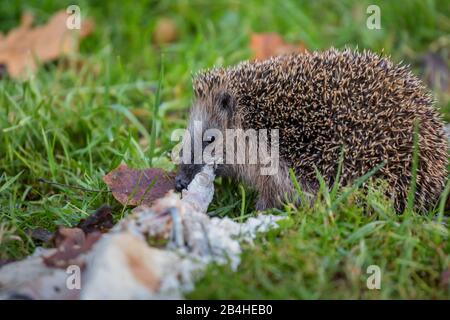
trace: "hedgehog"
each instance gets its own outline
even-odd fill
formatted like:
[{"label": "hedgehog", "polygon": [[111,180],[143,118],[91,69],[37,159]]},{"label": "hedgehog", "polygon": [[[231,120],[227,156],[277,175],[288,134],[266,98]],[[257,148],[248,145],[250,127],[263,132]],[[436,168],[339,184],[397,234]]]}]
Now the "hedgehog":
[{"label": "hedgehog", "polygon": [[[316,194],[319,188],[317,170],[323,177],[327,186],[332,186],[338,176],[341,186],[347,186],[374,168],[379,167],[372,178],[386,181],[386,195],[391,198],[397,213],[405,209],[411,185],[414,149],[418,157],[414,209],[421,211],[429,210],[436,204],[444,187],[447,175],[448,149],[443,122],[434,107],[434,100],[420,80],[405,65],[392,63],[390,58],[366,50],[362,52],[350,49],[339,50],[332,48],[325,51],[287,54],[260,61],[246,61],[227,68],[215,68],[195,74],[193,81],[194,97],[189,118],[188,132],[192,130],[194,121],[201,121],[203,130],[214,128],[223,132],[228,129],[279,130],[279,167],[274,175],[262,175],[258,169],[258,164],[240,164],[228,163],[216,164],[216,174],[244,182],[257,192],[255,208],[259,210],[282,206],[288,201],[298,201],[290,172],[294,173],[302,190],[309,194]],[[179,166],[175,181],[177,191],[184,189],[205,163],[182,162]],[[202,142],[202,149],[214,142],[214,136]]]}]

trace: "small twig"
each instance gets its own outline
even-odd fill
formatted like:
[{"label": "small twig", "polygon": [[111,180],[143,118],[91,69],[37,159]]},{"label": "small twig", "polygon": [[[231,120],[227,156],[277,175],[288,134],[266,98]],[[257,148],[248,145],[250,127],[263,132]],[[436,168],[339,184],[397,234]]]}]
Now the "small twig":
[{"label": "small twig", "polygon": [[104,190],[88,189],[83,187],[70,185],[65,184],[52,181],[42,178],[37,178],[38,182],[45,183],[50,185],[54,185],[64,187],[81,190],[83,191],[90,192],[94,192],[107,193],[112,192],[108,190]]}]

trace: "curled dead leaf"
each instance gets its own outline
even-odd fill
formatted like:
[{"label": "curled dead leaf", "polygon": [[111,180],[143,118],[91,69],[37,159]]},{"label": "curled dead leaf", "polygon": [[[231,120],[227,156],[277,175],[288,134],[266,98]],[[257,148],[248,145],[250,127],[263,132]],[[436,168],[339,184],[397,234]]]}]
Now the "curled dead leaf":
[{"label": "curled dead leaf", "polygon": [[85,236],[84,231],[78,228],[71,228],[59,227],[57,231],[55,233],[53,239],[54,244],[57,248],[65,244],[69,244],[73,246],[80,246],[85,240]]},{"label": "curled dead leaf", "polygon": [[103,233],[107,231],[112,228],[114,224],[113,222],[112,209],[108,205],[104,205],[98,209],[91,215],[85,219],[80,220],[77,227],[84,231],[85,235],[91,233],[98,231]]},{"label": "curled dead leaf", "polygon": [[79,228],[68,228],[60,227],[56,233],[53,240],[56,247],[56,252],[48,256],[43,257],[44,264],[49,267],[61,268],[65,268],[70,265],[79,265],[80,267],[84,267],[84,262],[76,260],[80,255],[90,250],[94,244],[99,240],[102,234],[96,231],[87,235]]}]

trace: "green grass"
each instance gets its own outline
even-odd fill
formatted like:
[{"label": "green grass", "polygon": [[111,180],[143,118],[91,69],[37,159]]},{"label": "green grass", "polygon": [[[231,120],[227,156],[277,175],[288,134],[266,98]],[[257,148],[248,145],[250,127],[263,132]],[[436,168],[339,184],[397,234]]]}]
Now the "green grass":
[{"label": "green grass", "polygon": [[[53,63],[42,67],[33,79],[23,82],[0,79],[0,259],[19,259],[32,252],[36,245],[27,235],[27,230],[39,227],[55,230],[57,225],[72,225],[105,203],[113,207],[116,219],[129,212],[114,200],[102,181],[102,176],[123,161],[132,167],[145,168],[151,165],[169,169],[173,168],[168,156],[174,144],[169,139],[173,129],[184,127],[191,98],[191,73],[216,65],[230,65],[250,57],[249,36],[251,32],[275,31],[289,41],[301,41],[310,49],[350,46],[386,52],[395,61],[410,62],[417,73],[417,60],[434,43],[447,42],[450,28],[450,11],[446,1],[314,1],[302,3],[295,1],[183,1],[7,1],[0,6],[0,31],[4,32],[17,25],[23,10],[34,12],[37,22],[44,22],[56,11],[76,2],[83,14],[95,18],[95,32],[81,44],[81,50],[67,59],[69,63]],[[449,228],[433,219],[437,212],[442,217],[443,207],[420,216],[413,212],[398,216],[375,188],[363,196],[357,188],[344,190],[335,186],[328,192],[325,187],[313,208],[288,206],[275,212],[289,217],[280,228],[258,238],[253,246],[247,245],[238,271],[234,273],[226,266],[211,266],[190,297],[201,298],[450,298],[450,293],[444,272],[450,268],[450,248],[447,241]],[[228,215],[241,220],[253,214],[254,193],[243,186],[237,186],[226,180],[219,180],[211,211],[216,216]],[[159,17],[169,17],[175,21],[179,34],[177,42],[160,48],[154,46],[150,38]],[[381,7],[382,30],[368,30],[365,26],[365,8],[374,2]],[[366,268],[372,264],[380,266],[382,273],[381,290],[368,290]],[[446,120],[450,120],[450,102],[443,98],[437,104]],[[41,178],[61,183],[57,185],[39,182]],[[68,186],[82,187],[88,190],[75,189]]]},{"label": "green grass", "polygon": [[[368,206],[365,211],[352,201],[343,202],[336,210],[330,211],[322,197],[312,208],[299,208],[287,207],[288,216],[287,220],[280,222],[280,227],[259,238],[253,245],[247,245],[237,272],[233,272],[228,266],[213,266],[208,269],[206,277],[199,281],[194,292],[189,294],[188,298],[240,299],[244,298],[267,299],[344,299],[433,298],[449,298],[449,288],[442,279],[442,270],[448,270],[450,245],[447,240],[449,233],[448,228],[436,222],[431,215],[421,216],[414,214],[408,216],[395,214],[392,208],[377,191],[372,191],[366,196],[360,196]],[[371,265],[378,265],[381,270],[381,290],[369,290],[366,285],[369,275],[366,269]]]}]

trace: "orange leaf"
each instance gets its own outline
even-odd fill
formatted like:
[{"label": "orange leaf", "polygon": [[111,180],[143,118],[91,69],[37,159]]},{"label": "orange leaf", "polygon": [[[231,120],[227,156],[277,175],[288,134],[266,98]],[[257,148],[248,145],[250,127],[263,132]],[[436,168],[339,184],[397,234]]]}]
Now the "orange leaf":
[{"label": "orange leaf", "polygon": [[253,52],[253,59],[258,60],[264,60],[277,55],[286,54],[296,52],[305,52],[306,50],[305,46],[301,43],[297,45],[287,43],[276,33],[253,33],[251,36],[250,47]]},{"label": "orange leaf", "polygon": [[153,42],[158,45],[166,44],[174,42],[177,39],[178,35],[177,27],[173,20],[172,20],[168,18],[162,18],[158,20],[152,35],[153,39]]},{"label": "orange leaf", "polygon": [[82,20],[80,31],[67,29],[66,22],[69,15],[64,11],[59,11],[52,16],[46,24],[32,28],[33,19],[31,15],[25,13],[22,17],[20,26],[12,30],[5,36],[0,37],[0,65],[5,65],[7,71],[12,78],[20,78],[26,75],[27,71],[35,72],[38,62],[44,62],[51,61],[78,50],[78,45],[79,39],[88,35],[93,29],[93,22],[86,19]]}]

